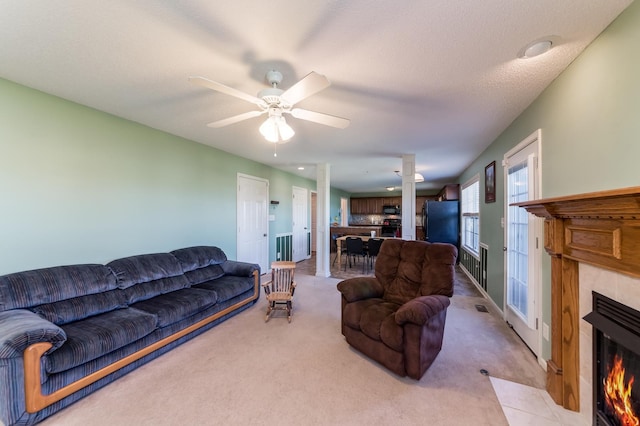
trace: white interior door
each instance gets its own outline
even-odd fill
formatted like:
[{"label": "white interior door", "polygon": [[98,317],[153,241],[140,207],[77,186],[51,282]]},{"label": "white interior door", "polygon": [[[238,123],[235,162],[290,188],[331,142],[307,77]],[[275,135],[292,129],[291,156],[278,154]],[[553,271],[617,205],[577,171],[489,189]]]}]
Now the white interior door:
[{"label": "white interior door", "polygon": [[292,247],[293,251],[292,256],[294,262],[298,262],[307,258],[307,241],[309,229],[308,220],[308,192],[306,188],[293,187],[293,200],[292,204],[293,208],[292,217],[293,222],[292,227],[292,231],[293,235],[292,240]]},{"label": "white interior door", "polygon": [[540,309],[539,305],[540,293],[539,271],[540,267],[540,221],[531,215],[524,209],[509,205],[511,204],[539,198],[539,141],[537,135],[534,140],[526,140],[526,145],[521,144],[505,156],[505,179],[506,225],[505,230],[506,252],[506,295],[505,318],[532,351],[538,356],[541,343],[539,325]]},{"label": "white interior door", "polygon": [[262,272],[268,271],[270,266],[268,260],[268,181],[247,175],[238,174],[237,183],[237,260],[259,264]]}]

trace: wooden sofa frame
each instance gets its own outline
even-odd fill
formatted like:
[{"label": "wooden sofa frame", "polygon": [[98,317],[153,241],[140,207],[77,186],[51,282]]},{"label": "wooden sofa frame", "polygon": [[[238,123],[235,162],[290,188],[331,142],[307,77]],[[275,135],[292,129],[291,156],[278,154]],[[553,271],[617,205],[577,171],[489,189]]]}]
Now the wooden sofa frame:
[{"label": "wooden sofa frame", "polygon": [[41,373],[41,357],[52,347],[52,343],[44,342],[35,343],[24,350],[24,379],[26,412],[35,413],[118,370],[171,343],[192,332],[245,305],[254,301],[259,297],[260,279],[258,271],[254,271],[254,292],[251,297],[239,302],[176,333],[166,337],[101,369],[94,372],[47,395],[43,395],[40,381]]}]

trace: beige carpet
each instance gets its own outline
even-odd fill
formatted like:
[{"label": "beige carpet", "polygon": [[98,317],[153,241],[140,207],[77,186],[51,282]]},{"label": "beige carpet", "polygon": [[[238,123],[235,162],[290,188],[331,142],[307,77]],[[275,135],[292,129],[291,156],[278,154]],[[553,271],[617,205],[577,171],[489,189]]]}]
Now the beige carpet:
[{"label": "beige carpet", "polygon": [[307,425],[502,425],[507,423],[488,377],[479,372],[485,368],[493,376],[541,388],[544,384],[544,374],[533,356],[501,319],[494,314],[477,312],[475,304],[484,304],[491,311],[491,307],[469,287],[465,276],[460,276],[447,318],[443,350],[420,382],[396,376],[349,347],[340,333],[340,297],[335,286],[340,281],[298,274],[293,320],[290,325],[280,311],[268,322],[264,322],[265,302],[262,298],[258,304],[45,420],[41,425],[271,425],[277,423]]}]

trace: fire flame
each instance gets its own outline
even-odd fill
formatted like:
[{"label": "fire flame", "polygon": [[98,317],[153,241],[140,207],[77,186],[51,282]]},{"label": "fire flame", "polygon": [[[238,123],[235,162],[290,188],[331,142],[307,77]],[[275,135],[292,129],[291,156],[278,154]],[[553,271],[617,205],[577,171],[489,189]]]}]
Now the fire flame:
[{"label": "fire flame", "polygon": [[606,403],[610,410],[615,414],[621,425],[628,426],[640,426],[640,420],[634,412],[631,403],[631,392],[635,377],[631,377],[627,385],[625,385],[625,369],[622,365],[622,358],[616,354],[614,358],[613,368],[611,368],[606,379],[604,381],[604,393]]}]

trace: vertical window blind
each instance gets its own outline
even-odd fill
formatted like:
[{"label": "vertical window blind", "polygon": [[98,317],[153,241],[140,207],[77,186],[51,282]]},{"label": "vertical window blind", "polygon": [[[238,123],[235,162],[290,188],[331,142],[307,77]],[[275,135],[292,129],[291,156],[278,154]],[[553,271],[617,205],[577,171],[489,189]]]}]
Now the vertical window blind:
[{"label": "vertical window blind", "polygon": [[479,256],[479,177],[476,176],[463,185],[461,197],[462,233],[462,245],[469,251]]}]

